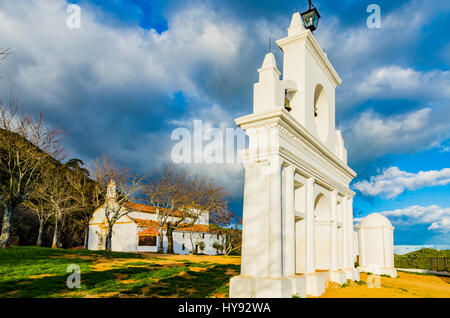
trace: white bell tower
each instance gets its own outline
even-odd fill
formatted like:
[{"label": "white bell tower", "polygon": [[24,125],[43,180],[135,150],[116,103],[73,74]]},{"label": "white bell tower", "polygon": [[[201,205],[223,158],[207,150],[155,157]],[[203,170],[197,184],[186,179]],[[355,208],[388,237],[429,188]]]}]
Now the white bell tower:
[{"label": "white bell tower", "polygon": [[291,100],[292,116],[310,132],[332,151],[337,154],[340,151],[334,147],[338,143],[335,129],[335,90],[342,82],[339,76],[316,40],[311,31],[304,28],[301,18],[299,13],[295,13],[292,18],[291,24],[288,30],[288,36],[277,41],[278,45],[284,53],[284,71],[283,78],[297,83],[298,91]]},{"label": "white bell tower", "polygon": [[342,82],[339,76],[311,32],[304,27],[299,13],[295,13],[292,18],[287,37],[276,42],[284,54],[283,79],[280,79],[281,73],[277,67],[275,57],[271,52],[266,55],[262,66],[259,70],[259,82],[254,85],[254,113],[261,113],[271,110],[283,108],[285,104],[285,97],[289,100],[290,113],[295,120],[304,127],[332,152],[345,162],[347,161],[347,155],[340,132],[336,131],[335,120],[335,90]]},{"label": "white bell tower", "polygon": [[234,120],[249,135],[249,149],[241,150],[245,171],[244,202],[243,207],[241,273],[230,280],[230,297],[286,297],[311,295],[320,296],[329,280],[341,284],[348,279],[358,279],[358,271],[354,268],[353,198],[355,194],[348,186],[356,174],[347,164],[347,154],[341,134],[335,127],[335,88],[341,84],[341,79],[320,47],[310,29],[305,28],[299,13],[295,13],[292,18],[287,37],[276,41],[284,55],[283,77],[277,67],[276,59],[271,52],[266,55],[259,71],[259,80],[254,86],[254,98],[253,113]]}]

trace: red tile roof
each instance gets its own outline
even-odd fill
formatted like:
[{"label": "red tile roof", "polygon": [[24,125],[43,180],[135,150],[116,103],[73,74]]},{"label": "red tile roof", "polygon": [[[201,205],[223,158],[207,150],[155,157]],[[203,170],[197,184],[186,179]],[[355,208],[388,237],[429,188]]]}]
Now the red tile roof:
[{"label": "red tile roof", "polygon": [[159,222],[152,220],[142,219],[138,219],[130,217],[130,219],[136,223],[140,227],[152,227],[159,228]]},{"label": "red tile roof", "polygon": [[[124,205],[127,209],[138,212],[151,213],[156,213],[156,207],[149,205],[142,204],[133,202],[126,202]],[[176,211],[171,214],[171,215],[180,217],[183,215],[181,211]],[[170,214],[170,210],[161,208],[158,210],[163,211],[167,211],[166,213]]]},{"label": "red tile roof", "polygon": [[203,225],[195,224],[191,226],[187,225],[183,226],[181,226],[176,230],[178,231],[184,231],[201,232],[210,232],[210,228],[209,225]]},{"label": "red tile roof", "polygon": [[144,230],[139,232],[138,235],[141,236],[159,236],[159,234],[160,234],[158,230],[152,227],[149,227]]},{"label": "red tile roof", "polygon": [[[185,224],[180,226],[174,231],[182,231],[203,232],[210,232],[210,226],[208,225],[201,225],[197,224],[191,225]],[[136,223],[139,227],[152,228],[159,228],[160,226],[159,222],[154,220],[138,219],[130,217],[131,220]],[[167,228],[165,224],[164,224],[163,228],[165,229]]]},{"label": "red tile roof", "polygon": [[152,206],[138,203],[130,202],[126,202],[124,205],[126,208],[134,211],[152,213],[156,213],[156,208]]}]

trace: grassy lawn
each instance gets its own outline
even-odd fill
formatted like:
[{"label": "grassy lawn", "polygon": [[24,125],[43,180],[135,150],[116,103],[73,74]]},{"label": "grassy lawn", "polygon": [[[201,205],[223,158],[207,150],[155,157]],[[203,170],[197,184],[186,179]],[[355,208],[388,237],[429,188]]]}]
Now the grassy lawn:
[{"label": "grassy lawn", "polygon": [[[109,252],[103,251],[69,250],[29,247],[14,247],[10,249],[0,249],[0,297],[122,297],[185,297],[189,298],[228,297],[229,279],[238,274],[240,266],[240,257],[142,254]],[[368,275],[361,272],[361,281],[348,283],[341,286],[331,283],[321,297],[344,298],[357,298],[361,297],[380,298],[433,297],[450,297],[450,277],[443,277],[400,272],[397,279],[382,276],[380,288],[369,288],[367,284]],[[69,275],[66,271],[69,264],[77,264],[81,270],[81,289],[69,289],[66,284]]]},{"label": "grassy lawn", "polygon": [[[239,257],[210,256],[156,255],[143,255],[131,253],[122,253],[101,251],[67,250],[31,247],[14,247],[10,249],[0,249],[0,297],[178,297],[192,297],[196,298],[213,297],[228,297],[229,279],[239,272]],[[81,289],[69,289],[66,285],[66,281],[69,275],[66,271],[69,264],[77,264],[81,270]]]}]

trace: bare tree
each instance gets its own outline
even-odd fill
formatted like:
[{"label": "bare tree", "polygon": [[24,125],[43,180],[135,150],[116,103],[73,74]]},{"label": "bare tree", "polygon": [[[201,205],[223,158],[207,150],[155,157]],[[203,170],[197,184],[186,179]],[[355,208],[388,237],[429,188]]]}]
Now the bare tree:
[{"label": "bare tree", "polygon": [[52,169],[52,173],[47,173],[40,181],[40,185],[36,187],[37,196],[46,200],[51,210],[51,212],[54,222],[54,232],[52,244],[52,248],[61,248],[61,232],[64,221],[70,214],[79,210],[80,209],[73,190],[69,181],[71,176],[71,172],[66,170],[63,166]]},{"label": "bare tree", "polygon": [[197,221],[207,213],[227,213],[228,209],[227,195],[224,189],[215,185],[214,180],[199,176],[190,177],[184,169],[178,168],[171,163],[167,163],[159,170],[155,170],[148,182],[148,187],[146,193],[146,199],[148,203],[158,209],[158,218],[160,229],[160,244],[159,251],[162,252],[162,235],[164,227],[166,228],[166,236],[168,240],[168,244],[167,253],[174,253],[173,248],[173,231],[180,229],[188,229],[194,225]]},{"label": "bare tree", "polygon": [[106,236],[105,247],[106,250],[110,251],[112,246],[112,237],[114,225],[119,219],[133,211],[125,208],[125,204],[135,198],[140,194],[143,188],[143,179],[141,176],[131,174],[128,169],[116,165],[113,160],[109,159],[107,156],[103,156],[101,159],[97,159],[93,175],[98,187],[96,190],[97,198],[104,197],[104,205],[105,217],[108,227]]},{"label": "bare tree", "polygon": [[[223,250],[225,255],[230,255],[232,252],[240,250],[242,245],[242,231],[238,227],[242,224],[240,218],[235,218],[234,224],[230,224],[227,226],[220,226],[216,224],[211,225],[211,232],[217,235],[220,242],[220,246]],[[216,246],[219,247],[219,245]]]},{"label": "bare tree", "polygon": [[33,211],[34,211],[37,217],[39,222],[39,226],[38,235],[36,243],[37,246],[42,246],[42,239],[44,227],[53,215],[52,210],[48,204],[47,200],[40,195],[41,190],[36,190],[32,195],[32,199],[24,202],[24,206],[25,205]]},{"label": "bare tree", "polygon": [[158,217],[160,238],[159,243],[158,252],[163,254],[163,229],[170,219],[174,218],[177,211],[187,204],[188,200],[186,193],[187,191],[188,176],[185,170],[176,168],[172,163],[165,163],[161,169],[155,169],[149,178],[147,188],[145,192],[146,200],[148,204],[155,207],[158,211]]},{"label": "bare tree", "polygon": [[[89,221],[96,209],[100,206],[101,198],[103,194],[103,183],[100,184],[94,181],[89,178],[89,170],[83,168],[84,163],[81,159],[71,159],[66,162],[65,166],[73,172],[69,177],[68,181],[73,189],[74,193],[74,198],[77,202],[81,210],[83,216],[84,230],[84,248],[87,249],[88,247]],[[97,162],[95,166],[101,166]]]},{"label": "bare tree", "polygon": [[27,115],[18,107],[15,99],[11,98],[9,107],[4,107],[0,102],[0,201],[4,207],[4,213],[2,227],[2,231],[0,237],[0,248],[10,247],[12,224],[12,217],[18,205],[29,199],[35,188],[45,169],[42,169],[48,162],[55,159],[58,160],[63,158],[64,152],[60,143],[62,136],[62,131],[58,129],[53,129],[45,124],[41,115],[37,118]]}]

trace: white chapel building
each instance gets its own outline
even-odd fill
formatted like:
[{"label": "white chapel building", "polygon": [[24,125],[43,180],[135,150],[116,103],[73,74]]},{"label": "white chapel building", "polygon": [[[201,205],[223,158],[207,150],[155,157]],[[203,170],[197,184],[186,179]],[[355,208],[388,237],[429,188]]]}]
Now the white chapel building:
[{"label": "white chapel building", "polygon": [[342,136],[335,124],[335,88],[341,84],[341,79],[310,30],[306,29],[299,13],[294,13],[286,38],[276,41],[284,56],[282,78],[273,54],[268,52],[259,71],[259,80],[254,86],[254,98],[253,113],[234,120],[249,135],[249,148],[241,151],[245,170],[245,178],[242,228],[243,232],[241,273],[230,280],[230,298],[264,297],[321,296],[328,282],[344,283],[348,280],[359,280],[359,273],[355,266],[357,250],[354,245],[356,237],[353,227],[353,198],[355,194],[348,186],[357,175],[347,164],[347,154]]},{"label": "white chapel building", "polygon": [[[113,226],[112,245],[112,251],[125,252],[157,252],[160,240],[158,214],[159,210],[152,206],[131,202],[126,202],[122,208],[130,211],[118,220]],[[211,233],[209,222],[209,213],[205,213],[191,226],[187,226],[173,232],[173,243],[174,253],[179,254],[188,254],[193,252],[211,255],[217,255],[219,251],[212,246],[215,242],[222,244],[223,238],[215,234]],[[105,203],[94,212],[92,217],[89,222],[88,250],[104,250],[108,226],[105,214]],[[113,200],[116,192],[114,181],[108,185],[107,200]],[[167,250],[168,241],[165,235],[165,229],[163,226],[163,244],[164,254]],[[175,221],[177,213],[175,213],[173,218],[169,218],[169,221]],[[205,247],[201,251],[201,245]]]}]

